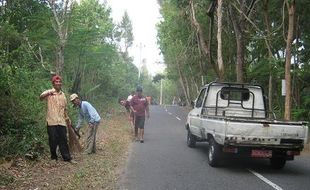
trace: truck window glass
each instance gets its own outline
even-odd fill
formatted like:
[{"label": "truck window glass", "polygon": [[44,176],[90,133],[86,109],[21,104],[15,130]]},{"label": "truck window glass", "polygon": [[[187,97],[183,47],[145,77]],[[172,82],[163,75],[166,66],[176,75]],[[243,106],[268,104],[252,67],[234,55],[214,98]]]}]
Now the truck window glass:
[{"label": "truck window glass", "polygon": [[206,88],[202,89],[198,98],[197,97],[196,105],[194,105],[198,108],[200,108],[202,105],[204,96],[206,89],[204,89]]},{"label": "truck window glass", "polygon": [[226,100],[244,101],[248,101],[250,96],[249,94],[250,94],[248,89],[244,88],[226,87],[222,87],[220,95],[221,99]]}]

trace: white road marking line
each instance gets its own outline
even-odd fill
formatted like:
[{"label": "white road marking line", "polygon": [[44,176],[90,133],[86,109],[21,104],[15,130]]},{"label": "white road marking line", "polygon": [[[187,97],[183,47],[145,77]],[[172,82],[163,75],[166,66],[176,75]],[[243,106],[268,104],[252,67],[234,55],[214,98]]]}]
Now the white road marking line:
[{"label": "white road marking line", "polygon": [[172,113],[170,112],[167,113],[170,115],[172,115]]},{"label": "white road marking line", "polygon": [[175,117],[179,120],[182,120],[178,117]]},{"label": "white road marking line", "polygon": [[282,188],[269,180],[260,174],[250,169],[246,169],[263,181],[272,187],[277,190],[283,190],[283,188]]}]

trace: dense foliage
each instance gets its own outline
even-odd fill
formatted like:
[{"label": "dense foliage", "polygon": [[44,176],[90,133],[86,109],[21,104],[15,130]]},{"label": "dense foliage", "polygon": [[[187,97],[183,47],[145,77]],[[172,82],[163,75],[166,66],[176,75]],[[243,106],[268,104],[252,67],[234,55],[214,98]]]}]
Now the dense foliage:
[{"label": "dense foliage", "polygon": [[[29,152],[40,152],[45,149],[47,143],[45,117],[45,103],[39,101],[39,96],[43,91],[52,87],[50,80],[52,75],[55,71],[60,36],[55,29],[55,16],[52,11],[50,2],[57,3],[61,1],[31,0],[0,0],[0,103],[0,156],[23,154]],[[63,12],[61,4],[56,4],[56,13],[63,19],[68,23],[65,45],[62,50],[64,54],[64,64],[61,74],[63,78],[63,90],[67,96],[71,93],[78,93],[82,98],[92,102],[101,113],[112,112],[119,97],[127,97],[138,83],[138,70],[133,64],[132,58],[128,56],[127,50],[132,45],[133,39],[131,21],[126,13],[120,23],[114,23],[111,17],[111,10],[107,5],[96,0],[83,0],[78,3],[74,1],[68,1],[67,17],[61,17]],[[70,105],[70,115],[74,116],[76,113]],[[144,84],[151,86],[150,80]],[[125,41],[126,47],[121,49]],[[72,117],[74,122],[76,117]]]},{"label": "dense foliage", "polygon": [[[269,110],[276,112],[278,118],[283,118],[284,108],[284,98],[281,94],[281,79],[285,79],[285,59],[286,41],[288,30],[288,7],[296,2],[295,22],[292,49],[291,69],[292,87],[292,116],[294,120],[310,120],[309,94],[310,88],[309,78],[310,74],[309,39],[309,28],[306,23],[309,17],[309,6],[307,1],[271,1],[267,0],[259,1],[234,0],[230,1],[224,1],[221,12],[223,16],[222,21],[222,55],[218,54],[217,27],[218,22],[217,9],[218,0],[159,0],[163,18],[158,27],[158,39],[167,67],[167,76],[174,80],[175,86],[180,85],[184,99],[188,102],[196,97],[201,84],[217,80],[236,82],[256,83],[262,85],[271,105]],[[217,59],[220,55],[224,64],[224,75],[221,76]]]}]

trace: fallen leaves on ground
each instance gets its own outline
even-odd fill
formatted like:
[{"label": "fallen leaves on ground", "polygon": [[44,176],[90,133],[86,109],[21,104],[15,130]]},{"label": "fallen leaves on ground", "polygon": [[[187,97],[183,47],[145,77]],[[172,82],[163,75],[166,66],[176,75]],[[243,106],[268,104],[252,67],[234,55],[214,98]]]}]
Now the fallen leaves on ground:
[{"label": "fallen leaves on ground", "polygon": [[[96,154],[87,155],[79,154],[72,155],[78,163],[74,164],[62,161],[54,161],[50,160],[48,155],[35,162],[33,161],[28,161],[20,158],[0,165],[0,181],[4,181],[0,185],[0,189],[29,189],[33,190],[50,189],[100,189],[114,189],[119,176],[119,172],[122,167],[124,167],[128,148],[133,139],[131,132],[131,127],[126,115],[122,114],[103,121],[98,128],[97,137],[97,150]],[[84,134],[80,141],[82,145],[84,144],[86,127],[82,131]]]}]

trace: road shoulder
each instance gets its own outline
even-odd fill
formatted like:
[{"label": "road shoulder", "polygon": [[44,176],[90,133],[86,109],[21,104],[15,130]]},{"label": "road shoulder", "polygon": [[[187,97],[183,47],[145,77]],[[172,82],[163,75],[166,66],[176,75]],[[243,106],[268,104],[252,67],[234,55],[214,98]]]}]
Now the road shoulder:
[{"label": "road shoulder", "polygon": [[[132,136],[130,126],[126,115],[122,114],[103,121],[100,126],[97,135],[97,153],[89,155],[75,154],[74,159],[79,163],[73,164],[61,161],[54,162],[49,159],[47,154],[44,158],[34,162],[25,160],[20,158],[0,166],[1,175],[0,177],[5,176],[11,183],[5,185],[0,183],[0,189],[114,189],[119,178],[120,172],[126,163],[128,152],[128,148],[132,141]],[[86,134],[82,135],[85,139]]]}]

